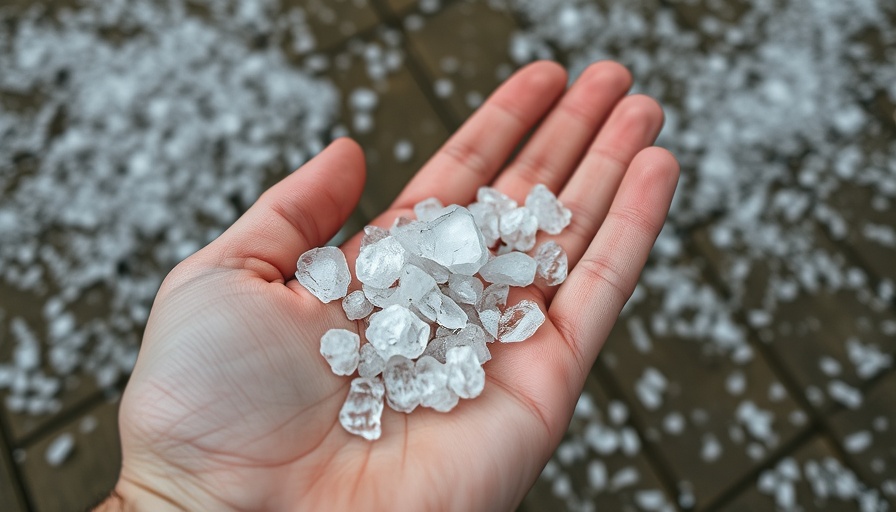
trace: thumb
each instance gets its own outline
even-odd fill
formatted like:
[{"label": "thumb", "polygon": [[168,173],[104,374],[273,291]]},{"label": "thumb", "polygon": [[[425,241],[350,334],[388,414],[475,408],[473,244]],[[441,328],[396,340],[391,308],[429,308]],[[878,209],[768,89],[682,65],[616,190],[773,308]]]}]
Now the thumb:
[{"label": "thumb", "polygon": [[295,272],[296,261],[301,254],[311,248],[325,244],[345,222],[358,202],[364,185],[365,167],[363,152],[357,143],[347,138],[339,138],[314,158],[265,192],[248,211],[206,249],[225,267],[253,270],[268,281],[287,279]]}]

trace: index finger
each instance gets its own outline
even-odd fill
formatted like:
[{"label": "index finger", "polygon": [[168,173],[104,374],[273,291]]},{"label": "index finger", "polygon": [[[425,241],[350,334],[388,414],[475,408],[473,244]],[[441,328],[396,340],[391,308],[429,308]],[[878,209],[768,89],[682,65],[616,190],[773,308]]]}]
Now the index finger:
[{"label": "index finger", "polygon": [[419,171],[396,199],[390,209],[412,208],[417,202],[434,196],[445,204],[467,204],[472,200],[478,188],[491,182],[524,136],[542,119],[566,89],[566,71],[554,62],[540,61],[522,68],[496,90],[492,95]]}]

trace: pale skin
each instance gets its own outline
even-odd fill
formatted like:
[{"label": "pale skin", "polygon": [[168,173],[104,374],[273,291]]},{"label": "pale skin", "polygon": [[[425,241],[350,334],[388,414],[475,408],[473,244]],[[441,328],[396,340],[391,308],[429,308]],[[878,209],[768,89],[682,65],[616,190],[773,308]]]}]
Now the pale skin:
[{"label": "pale skin", "polygon": [[[408,415],[385,408],[381,438],[373,443],[347,433],[337,420],[351,378],[335,376],[319,353],[319,338],[330,328],[358,329],[358,323],[347,320],[338,300],[324,305],[292,277],[299,254],[326,243],[344,223],[360,197],[366,173],[362,150],[350,139],[337,140],[315,158],[266,192],[228,231],[170,272],[155,299],[136,366],[122,400],[119,418],[123,453],[122,471],[113,495],[99,510],[489,510],[511,510],[521,501],[562,437],[587,374],[634,286],[668,211],[680,170],[673,155],[652,145],[664,121],[660,105],[644,95],[627,95],[632,77],[622,66],[611,62],[595,63],[567,90],[567,74],[557,63],[537,62],[517,72],[459,129],[417,174],[391,206],[372,223],[387,228],[399,215],[411,216],[413,204],[429,197],[463,205],[473,202],[478,186],[492,185],[522,203],[532,185],[544,182],[574,212],[571,226],[558,236],[539,235],[539,242],[553,238],[568,252],[571,270],[567,281],[557,288],[533,286],[511,291],[510,305],[524,298],[538,302],[548,319],[533,337],[523,343],[490,345],[493,359],[485,365],[487,381],[481,397],[463,401],[448,414],[420,408]],[[360,234],[342,244],[351,269],[359,250]],[[534,134],[509,164],[513,150],[533,128]]]}]

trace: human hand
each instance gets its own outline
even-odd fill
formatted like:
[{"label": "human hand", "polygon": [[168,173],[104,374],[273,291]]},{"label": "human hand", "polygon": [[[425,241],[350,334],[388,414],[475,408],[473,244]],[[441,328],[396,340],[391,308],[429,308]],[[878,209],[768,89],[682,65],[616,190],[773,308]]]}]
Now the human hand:
[{"label": "human hand", "polygon": [[[214,510],[507,510],[520,502],[561,439],[588,372],[635,283],[664,220],[678,177],[678,164],[666,150],[650,147],[663,124],[661,108],[645,96],[625,96],[632,78],[618,63],[593,64],[567,92],[565,72],[557,64],[541,62],[526,67],[502,85],[411,181],[391,207],[372,223],[387,228],[399,215],[411,215],[414,203],[433,195],[446,204],[472,202],[478,187],[489,183],[520,202],[535,183],[545,183],[573,213],[572,224],[560,235],[551,237],[567,251],[571,272],[560,288],[512,288],[509,305],[526,298],[537,302],[548,318],[532,338],[516,345],[492,344],[483,394],[445,414],[420,407],[410,415],[384,409],[382,438],[372,443],[343,431],[337,419],[351,379],[333,375],[319,352],[321,335],[331,328],[358,329],[358,323],[347,320],[338,300],[324,305],[292,278],[298,255],[327,241],[345,221],[360,197],[364,180],[363,154],[355,143],[342,138],[270,190],[222,236],[175,268],[163,283],[150,315],[138,361],[123,397],[120,411],[123,463],[115,498],[104,503],[106,508]],[[352,268],[360,246],[360,233],[341,246]],[[509,165],[503,165],[523,137],[543,118],[539,128]]]}]

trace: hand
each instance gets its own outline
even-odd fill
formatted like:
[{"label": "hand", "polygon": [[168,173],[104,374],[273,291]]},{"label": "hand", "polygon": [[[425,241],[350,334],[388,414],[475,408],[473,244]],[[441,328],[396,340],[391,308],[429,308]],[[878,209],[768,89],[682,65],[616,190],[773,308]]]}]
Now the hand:
[{"label": "hand", "polygon": [[[382,438],[373,443],[345,432],[337,419],[351,379],[333,375],[319,352],[319,338],[330,328],[357,329],[357,324],[346,319],[339,300],[324,305],[292,278],[299,254],[324,243],[342,226],[360,197],[364,180],[364,158],[357,144],[341,138],[307,164],[265,193],[225,234],[171,271],[159,291],[147,326],[139,358],[120,406],[123,465],[116,491],[127,507],[152,509],[225,510],[508,510],[521,501],[564,434],[587,374],[636,281],[665,218],[678,177],[678,164],[668,152],[651,146],[662,125],[662,110],[650,97],[626,95],[632,78],[618,63],[593,64],[567,92],[565,71],[555,63],[539,62],[520,70],[492,96],[418,173],[390,208],[372,223],[387,228],[397,216],[411,214],[414,203],[433,195],[445,203],[469,204],[479,186],[491,184],[520,202],[535,183],[546,183],[573,212],[572,225],[555,238],[568,253],[571,273],[560,288],[512,289],[509,305],[524,298],[536,301],[548,317],[534,337],[519,344],[491,344],[493,359],[485,365],[487,380],[483,394],[445,414],[419,408],[409,415],[384,409]],[[357,234],[342,246],[353,270],[361,239]],[[536,132],[509,165],[502,167],[522,138],[543,118]]]}]

